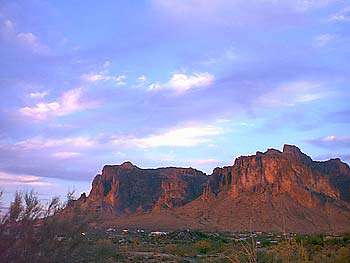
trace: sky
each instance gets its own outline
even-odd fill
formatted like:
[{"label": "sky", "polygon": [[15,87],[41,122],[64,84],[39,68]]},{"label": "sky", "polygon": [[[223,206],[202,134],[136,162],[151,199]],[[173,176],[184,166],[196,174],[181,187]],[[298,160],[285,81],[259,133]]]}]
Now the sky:
[{"label": "sky", "polygon": [[5,193],[5,203],[18,190],[34,189],[44,201],[54,195],[64,196],[68,190],[89,191],[93,177],[107,164],[119,164],[127,160],[142,168],[166,166],[194,167],[209,174],[216,166],[231,165],[236,157],[272,148],[281,149],[285,143],[296,145],[317,161],[338,157],[350,163],[350,2],[337,0],[127,0],[108,1],[46,0],[0,0],[0,187]]}]

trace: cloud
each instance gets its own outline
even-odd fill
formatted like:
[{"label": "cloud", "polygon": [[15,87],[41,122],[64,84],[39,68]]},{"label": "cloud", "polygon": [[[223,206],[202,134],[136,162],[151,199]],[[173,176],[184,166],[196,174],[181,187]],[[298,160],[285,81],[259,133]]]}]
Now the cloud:
[{"label": "cloud", "polygon": [[42,54],[46,54],[50,53],[50,50],[48,46],[41,42],[39,38],[34,34],[30,32],[24,33],[22,32],[17,34],[17,38],[19,41],[19,42],[28,47],[35,53]]},{"label": "cloud", "polygon": [[185,126],[187,127],[174,128],[166,131],[162,133],[155,134],[141,138],[116,138],[112,141],[116,144],[124,144],[132,146],[136,146],[142,148],[151,148],[167,146],[172,147],[191,147],[206,143],[210,143],[213,139],[215,137],[219,135],[223,132],[221,128],[214,126]]},{"label": "cloud", "polygon": [[60,159],[68,159],[77,157],[81,155],[80,153],[76,152],[68,152],[64,151],[62,152],[57,152],[53,153],[53,157]]},{"label": "cloud", "polygon": [[147,79],[145,75],[142,75],[138,77],[138,80],[141,82],[145,82]]},{"label": "cloud", "polygon": [[83,89],[81,88],[77,88],[75,89],[69,90],[65,92],[61,96],[58,101],[46,102],[41,102],[31,107],[27,106],[20,109],[20,113],[25,116],[29,117],[36,120],[44,120],[50,117],[62,116],[70,114],[74,112],[81,111],[87,109],[96,107],[97,103],[95,102],[83,102],[81,98],[82,97]]},{"label": "cloud", "polygon": [[338,12],[331,15],[328,20],[334,22],[346,22],[350,21],[350,6],[348,6]]},{"label": "cloud", "polygon": [[4,33],[5,33],[7,38],[13,42],[31,50],[34,53],[44,55],[50,54],[51,52],[50,48],[40,40],[40,38],[32,32],[21,32],[16,28],[15,23],[8,19],[4,20],[1,26],[5,29]]},{"label": "cloud", "polygon": [[349,148],[350,146],[350,136],[339,136],[332,135],[328,136],[314,139],[307,140],[307,142],[311,144],[319,147],[331,149],[344,148]]},{"label": "cloud", "polygon": [[198,165],[205,165],[216,164],[220,163],[220,161],[216,159],[198,159],[200,160],[196,160],[192,161],[193,164]]},{"label": "cloud", "polygon": [[92,72],[84,74],[81,77],[82,80],[86,82],[91,83],[105,82],[109,81],[113,82],[118,86],[122,86],[127,85],[125,81],[126,77],[125,75],[118,75],[114,76],[110,73],[108,68],[110,67],[111,63],[110,61],[105,61],[101,67],[103,69],[97,72]]},{"label": "cloud", "polygon": [[218,54],[212,55],[200,63],[201,64],[208,65],[219,64],[227,62],[231,62],[236,60],[238,56],[236,51],[234,48],[230,47],[231,48],[226,49],[222,52]]},{"label": "cloud", "polygon": [[[93,139],[89,137],[86,137],[80,136],[78,137],[73,137],[67,138],[55,139],[36,137],[28,139],[23,141],[18,142],[13,146],[26,150],[41,149],[54,148],[61,147],[78,148],[82,148],[91,147],[97,144],[97,142]],[[69,152],[65,152],[63,153],[67,153]]]},{"label": "cloud", "polygon": [[126,81],[125,83],[126,76],[124,75],[119,75],[112,78],[112,79],[116,84],[118,86],[122,86],[126,85]]},{"label": "cloud", "polygon": [[31,92],[29,95],[30,98],[37,99],[42,99],[46,96],[47,96],[49,92],[48,91],[45,91],[41,92]]},{"label": "cloud", "polygon": [[88,82],[94,83],[95,82],[103,81],[107,81],[111,79],[111,77],[107,75],[108,74],[104,71],[102,71],[98,73],[93,73],[83,74],[81,78],[85,81]]},{"label": "cloud", "polygon": [[125,78],[126,80],[126,76],[125,75],[121,75],[113,76],[109,74],[107,70],[105,70],[97,73],[93,73],[83,74],[81,77],[82,80],[86,82],[91,83],[103,82],[112,81],[118,86],[122,86],[126,85]]},{"label": "cloud", "polygon": [[2,171],[0,171],[0,184],[3,185],[10,186],[8,185],[21,186],[52,186],[52,183],[48,182],[47,182],[41,177],[32,175],[20,174],[15,174]]},{"label": "cloud", "polygon": [[315,46],[322,47],[326,46],[327,45],[335,39],[336,39],[336,35],[325,33],[327,34],[322,34],[317,36],[314,38],[314,42]]},{"label": "cloud", "polygon": [[14,26],[15,27],[12,21],[7,19],[7,20],[4,21],[3,25],[6,29],[10,31],[14,30]]},{"label": "cloud", "polygon": [[[281,1],[271,0],[258,1],[252,0],[153,0],[153,4],[162,11],[170,14],[176,18],[182,18],[205,17],[206,19],[211,18],[217,19],[219,16],[224,17],[231,13],[234,15],[239,11],[243,10],[250,13],[260,9],[285,11],[297,13],[303,13],[315,9],[325,7],[337,1],[338,0],[285,0]],[[270,14],[276,15],[276,11]],[[263,14],[256,14],[262,17]],[[212,19],[208,20],[212,22]]]},{"label": "cloud", "polygon": [[203,72],[205,73],[195,73],[191,75],[189,75],[182,73],[174,73],[168,82],[164,84],[154,83],[149,86],[149,91],[154,91],[163,89],[167,89],[175,91],[177,94],[181,94],[191,89],[198,88],[206,87],[212,85],[214,82],[214,76],[207,72]]},{"label": "cloud", "polygon": [[276,88],[264,94],[258,99],[259,103],[265,106],[293,106],[300,103],[306,103],[318,100],[327,96],[329,93],[324,91],[322,86],[319,82],[305,81],[296,81],[292,82],[288,82],[280,85]]},{"label": "cloud", "polygon": [[[333,3],[337,2],[337,0],[288,0],[285,2],[288,2],[290,6],[295,8],[296,10],[301,11],[307,11],[311,9],[320,8],[324,7]],[[271,2],[277,2],[274,0],[268,0]]]},{"label": "cloud", "polygon": [[108,68],[111,64],[111,62],[107,60],[107,61],[104,62],[102,66],[104,68]]}]

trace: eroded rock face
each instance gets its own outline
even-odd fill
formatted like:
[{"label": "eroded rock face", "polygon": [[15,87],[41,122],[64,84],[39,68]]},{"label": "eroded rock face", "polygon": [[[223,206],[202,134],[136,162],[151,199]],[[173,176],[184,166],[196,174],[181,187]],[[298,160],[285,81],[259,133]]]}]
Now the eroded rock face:
[{"label": "eroded rock face", "polygon": [[242,193],[246,192],[261,193],[265,192],[270,194],[287,193],[302,205],[309,206],[318,206],[320,195],[337,200],[347,200],[350,183],[346,180],[350,179],[349,168],[345,163],[331,161],[325,162],[313,162],[310,157],[304,154],[295,146],[285,145],[282,152],[272,149],[264,153],[259,152],[255,155],[251,156],[246,156],[237,158],[233,166],[221,168],[216,168],[210,178],[210,186],[213,192],[217,195],[223,192],[227,192],[231,197],[236,198]]},{"label": "eroded rock face", "polygon": [[[270,149],[263,153],[259,152],[251,156],[243,156],[236,159],[234,165],[221,168],[215,168],[212,174],[208,176],[200,171],[190,168],[175,168],[141,169],[128,162],[118,165],[106,165],[103,169],[102,174],[95,177],[92,184],[92,190],[87,198],[84,194],[75,202],[75,206],[104,215],[113,215],[119,218],[126,216],[134,216],[136,221],[147,213],[148,225],[158,225],[167,211],[177,215],[178,220],[185,220],[188,227],[200,227],[220,229],[240,230],[253,216],[255,226],[261,230],[276,230],[276,226],[281,224],[281,216],[289,217],[290,230],[301,231],[313,231],[336,229],[350,229],[350,203],[350,170],[348,165],[337,159],[321,162],[315,162],[296,147],[291,145],[285,145],[282,152],[274,149]],[[173,224],[168,228],[177,228]]]},{"label": "eroded rock face", "polygon": [[206,174],[191,168],[170,168],[148,169],[141,169],[133,165],[129,161],[119,165],[105,166],[101,175],[97,175],[93,181],[91,192],[88,198],[90,204],[94,204],[97,209],[107,211],[118,214],[144,212],[176,207],[186,204],[201,195],[203,186],[207,179]]}]

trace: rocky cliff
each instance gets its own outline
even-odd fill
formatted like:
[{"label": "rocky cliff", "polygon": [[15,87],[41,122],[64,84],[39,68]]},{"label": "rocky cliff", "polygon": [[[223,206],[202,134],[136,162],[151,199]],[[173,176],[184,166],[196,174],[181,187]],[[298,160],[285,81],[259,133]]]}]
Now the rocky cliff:
[{"label": "rocky cliff", "polygon": [[102,174],[95,177],[92,184],[92,190],[87,198],[84,194],[77,202],[85,209],[89,209],[94,212],[101,213],[105,213],[118,215],[139,213],[172,208],[182,206],[200,196],[204,185],[207,181],[207,176],[203,173],[197,170],[190,168],[175,168],[141,169],[129,162],[126,162],[120,165],[107,165],[102,169]]},{"label": "rocky cliff", "polygon": [[87,211],[101,215],[105,220],[125,226],[132,226],[169,229],[184,228],[200,228],[210,230],[250,230],[248,229],[302,232],[341,232],[350,230],[350,171],[349,166],[338,159],[321,162],[314,161],[293,145],[285,145],[282,152],[274,149],[269,149],[265,153],[259,152],[251,156],[243,156],[236,159],[234,165],[221,168],[215,168],[211,175],[207,175],[197,170],[190,168],[175,168],[141,169],[128,162],[119,165],[105,166],[101,175],[97,175],[93,181],[91,191],[88,197],[84,195],[72,205]]}]

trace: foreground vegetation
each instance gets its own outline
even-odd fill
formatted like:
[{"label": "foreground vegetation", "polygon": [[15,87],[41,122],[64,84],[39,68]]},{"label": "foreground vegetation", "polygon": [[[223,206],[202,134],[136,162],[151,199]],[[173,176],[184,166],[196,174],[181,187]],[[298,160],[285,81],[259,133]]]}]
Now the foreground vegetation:
[{"label": "foreground vegetation", "polygon": [[0,231],[0,262],[7,262],[282,262],[334,262],[341,263],[350,262],[350,235],[335,236],[317,235],[302,235],[254,232],[250,233],[209,233],[188,230],[171,232],[151,232],[140,229],[120,229],[116,226],[107,229],[88,223],[96,220],[93,216],[77,211],[68,216],[58,216],[73,198],[73,193],[68,193],[66,202],[62,202],[57,198],[53,198],[48,204],[44,205],[40,202],[36,194],[31,193],[17,193],[9,209],[1,218]]}]

